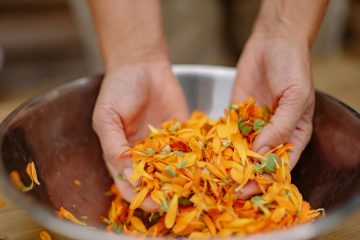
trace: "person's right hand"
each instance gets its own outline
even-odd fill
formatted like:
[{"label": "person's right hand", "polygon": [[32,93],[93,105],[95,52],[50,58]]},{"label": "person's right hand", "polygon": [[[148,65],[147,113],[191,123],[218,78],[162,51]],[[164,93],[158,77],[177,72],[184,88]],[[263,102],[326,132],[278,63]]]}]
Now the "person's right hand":
[{"label": "person's right hand", "polygon": [[[144,138],[149,133],[148,124],[159,127],[163,121],[175,118],[181,120],[185,120],[188,115],[187,105],[180,86],[177,80],[171,70],[171,66],[167,59],[163,60],[133,62],[127,65],[123,65],[106,73],[105,77],[102,84],[93,115],[93,127],[100,139],[105,161],[110,172],[123,198],[129,202],[136,196],[133,184],[126,180],[132,173],[132,163],[128,156],[121,155],[137,140]],[[144,211],[154,211],[159,208],[150,198],[146,198],[141,207]],[[119,173],[126,178],[125,180],[118,177]]]}]

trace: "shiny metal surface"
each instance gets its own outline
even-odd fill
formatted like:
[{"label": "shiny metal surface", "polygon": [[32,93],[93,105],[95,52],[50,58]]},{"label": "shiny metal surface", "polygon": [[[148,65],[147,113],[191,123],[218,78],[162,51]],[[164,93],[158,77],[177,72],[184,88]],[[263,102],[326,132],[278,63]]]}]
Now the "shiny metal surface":
[{"label": "shiny metal surface", "polygon": [[[119,237],[102,230],[100,216],[105,216],[111,199],[104,194],[112,183],[101,156],[101,150],[98,140],[91,127],[91,115],[101,81],[101,77],[79,79],[51,90],[26,102],[6,118],[0,127],[0,174],[2,184],[12,199],[23,206],[42,224],[47,228],[73,239],[136,239],[123,235]],[[360,207],[360,148],[360,119],[359,114],[325,94],[317,93],[313,136],[300,161],[293,171],[293,179],[306,199],[315,207],[326,207],[327,217],[314,223],[302,225],[285,230],[251,236],[251,239],[306,239],[317,235],[335,224],[352,211]],[[191,109],[199,109],[207,112],[213,117],[220,116],[229,103],[232,83],[235,75],[234,69],[224,67],[189,65],[174,66],[174,71],[180,80],[186,94],[188,103]],[[30,161],[35,161],[41,185],[26,194],[20,192],[11,185],[8,179],[9,172],[16,169],[24,177],[26,164]],[[60,206],[64,206],[77,216],[89,216],[88,222],[99,229],[85,228],[57,218],[54,213]],[[77,178],[83,183],[81,189],[72,183]]]}]

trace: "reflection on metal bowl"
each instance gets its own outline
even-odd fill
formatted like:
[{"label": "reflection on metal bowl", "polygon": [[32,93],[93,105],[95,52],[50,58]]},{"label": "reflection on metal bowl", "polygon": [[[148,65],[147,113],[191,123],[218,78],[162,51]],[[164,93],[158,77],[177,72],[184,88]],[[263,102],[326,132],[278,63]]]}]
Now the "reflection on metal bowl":
[{"label": "reflection on metal bowl", "polygon": [[[119,237],[104,230],[101,221],[101,216],[106,216],[111,200],[106,194],[112,183],[102,158],[102,154],[98,139],[92,129],[91,116],[101,81],[101,76],[81,79],[67,83],[29,100],[7,117],[0,127],[0,169],[1,181],[14,202],[20,203],[44,226],[62,235],[75,239],[119,239]],[[347,214],[360,207],[360,115],[335,99],[325,94],[316,92],[316,108],[314,120],[314,131],[310,142],[293,172],[293,181],[314,208],[324,207],[328,213],[326,217],[313,223],[305,224],[284,230],[251,236],[251,239],[301,239],[313,237],[324,231],[343,219]],[[181,82],[190,108],[203,110],[213,117],[220,116],[224,108],[229,105],[232,83],[235,76],[235,70],[231,68],[211,66],[189,65],[174,66],[174,71]],[[34,160],[41,185],[26,194],[20,192],[11,185],[8,179],[9,171],[19,170],[21,174],[26,174],[23,170],[30,161]],[[98,228],[85,228],[57,218],[54,213],[61,205],[78,216],[88,216],[87,222]],[[81,188],[73,184],[74,179],[79,179],[82,183]],[[136,239],[122,234],[123,239]]]}]

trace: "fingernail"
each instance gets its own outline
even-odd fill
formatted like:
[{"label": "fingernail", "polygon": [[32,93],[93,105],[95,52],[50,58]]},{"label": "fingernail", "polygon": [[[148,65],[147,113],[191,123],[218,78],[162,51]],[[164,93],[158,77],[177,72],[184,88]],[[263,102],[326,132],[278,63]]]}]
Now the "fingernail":
[{"label": "fingernail", "polygon": [[258,154],[263,155],[270,150],[270,147],[266,146],[261,147],[258,151],[257,150]]}]

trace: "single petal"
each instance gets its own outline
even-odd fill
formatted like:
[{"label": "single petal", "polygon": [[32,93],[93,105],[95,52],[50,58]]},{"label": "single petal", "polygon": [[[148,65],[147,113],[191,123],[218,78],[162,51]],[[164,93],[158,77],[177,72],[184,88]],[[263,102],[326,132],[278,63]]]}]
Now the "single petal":
[{"label": "single petal", "polygon": [[178,212],[178,195],[176,194],[175,193],[171,201],[167,212],[165,218],[165,225],[168,229],[172,228],[175,222]]}]

